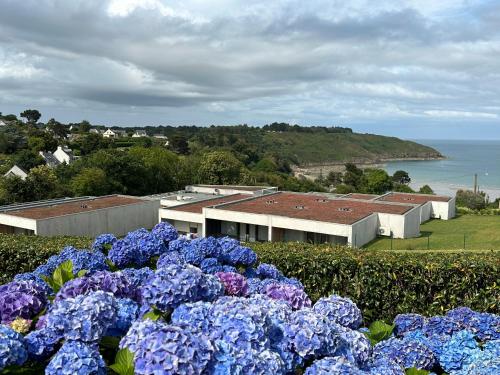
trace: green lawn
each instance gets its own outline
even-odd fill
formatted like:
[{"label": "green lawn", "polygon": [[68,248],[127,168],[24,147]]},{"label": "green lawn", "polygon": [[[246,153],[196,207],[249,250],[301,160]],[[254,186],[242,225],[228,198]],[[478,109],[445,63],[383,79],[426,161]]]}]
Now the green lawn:
[{"label": "green lawn", "polygon": [[[417,238],[407,239],[394,239],[392,242],[392,249],[397,250],[449,250],[464,249],[464,235],[465,237],[465,250],[500,250],[500,216],[487,216],[463,215],[447,221],[443,220],[431,220],[421,225],[421,236]],[[391,249],[391,239],[385,237],[374,240],[363,247],[368,249],[387,250]]]}]

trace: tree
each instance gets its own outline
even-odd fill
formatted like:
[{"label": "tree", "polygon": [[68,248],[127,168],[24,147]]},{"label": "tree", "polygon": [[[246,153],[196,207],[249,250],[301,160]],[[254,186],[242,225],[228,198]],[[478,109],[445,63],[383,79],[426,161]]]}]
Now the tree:
[{"label": "tree", "polygon": [[226,151],[214,151],[205,154],[202,156],[198,173],[198,178],[200,183],[213,184],[232,184],[239,183],[242,171],[244,167],[242,163],[231,153]]},{"label": "tree", "polygon": [[480,210],[485,208],[488,203],[485,192],[481,192],[475,193],[470,190],[458,190],[456,194],[456,205],[459,207],[465,207],[474,210]]},{"label": "tree", "polygon": [[43,131],[40,135],[34,136],[30,136],[28,139],[28,145],[29,149],[36,153],[40,151],[54,151],[57,147],[57,141],[49,134]]},{"label": "tree", "polygon": [[137,159],[146,167],[147,173],[147,179],[144,184],[147,184],[149,194],[166,192],[174,190],[180,187],[177,178],[177,173],[180,171],[178,159],[179,157],[170,151],[160,147],[149,148],[135,147],[130,150],[130,155]]},{"label": "tree", "polygon": [[78,131],[82,133],[88,133],[90,131],[91,127],[91,125],[89,121],[85,120],[83,120],[79,125]]},{"label": "tree", "polygon": [[44,160],[41,156],[34,152],[30,150],[22,150],[16,155],[15,159],[15,163],[22,168],[27,171],[28,171],[32,168],[45,164]]},{"label": "tree", "polygon": [[26,110],[20,114],[20,117],[26,118],[27,122],[30,124],[36,124],[39,119],[40,119],[41,115],[41,114],[38,110],[28,109]]},{"label": "tree", "polygon": [[169,145],[171,149],[175,152],[180,154],[185,155],[189,154],[189,146],[186,137],[183,136],[178,134],[174,134],[169,141]]},{"label": "tree", "polygon": [[392,177],[393,182],[398,184],[407,185],[411,182],[411,178],[410,178],[408,173],[407,172],[402,170],[399,170],[395,172]]},{"label": "tree", "polygon": [[58,184],[57,177],[54,171],[49,167],[45,165],[41,165],[31,169],[26,179],[26,183],[31,193],[30,200],[39,200],[53,198],[57,195],[56,193]]},{"label": "tree", "polygon": [[345,172],[343,178],[343,183],[347,185],[352,186],[357,190],[362,189],[360,188],[366,184],[365,180],[363,170],[359,169],[355,164],[351,163],[347,163],[345,166]]},{"label": "tree", "polygon": [[1,204],[21,203],[31,200],[31,193],[30,188],[27,183],[18,176],[11,176],[7,177],[0,177],[0,200]]},{"label": "tree", "polygon": [[66,138],[68,133],[68,128],[64,125],[52,118],[46,124],[48,129],[57,137],[62,138]]},{"label": "tree", "polygon": [[80,150],[81,155],[87,155],[91,153],[100,149],[104,149],[108,148],[110,143],[109,139],[103,137],[97,134],[90,133],[83,136],[79,139],[77,143],[75,143]]},{"label": "tree", "polygon": [[352,193],[356,191],[356,188],[350,185],[342,184],[338,184],[335,189],[335,193],[340,194],[347,194]]},{"label": "tree", "polygon": [[392,190],[397,192],[408,193],[415,193],[415,191],[409,186],[405,184],[394,183],[393,189]]},{"label": "tree", "polygon": [[257,162],[253,168],[253,170],[262,172],[266,172],[270,173],[278,171],[278,167],[274,161],[269,158],[264,158]]},{"label": "tree", "polygon": [[330,171],[327,176],[326,178],[327,182],[331,185],[336,186],[342,183],[342,173],[340,172]]},{"label": "tree", "polygon": [[425,185],[423,186],[419,189],[419,193],[424,194],[434,194],[434,192],[430,186],[429,185]]},{"label": "tree", "polygon": [[73,177],[70,183],[71,189],[73,193],[77,196],[94,195],[98,196],[108,194],[110,186],[107,179],[105,171],[99,168],[91,168],[83,168],[77,175]]},{"label": "tree", "polygon": [[393,185],[391,178],[387,173],[387,172],[381,169],[369,169],[365,171],[366,184],[362,189],[367,193],[382,194],[392,189]]}]

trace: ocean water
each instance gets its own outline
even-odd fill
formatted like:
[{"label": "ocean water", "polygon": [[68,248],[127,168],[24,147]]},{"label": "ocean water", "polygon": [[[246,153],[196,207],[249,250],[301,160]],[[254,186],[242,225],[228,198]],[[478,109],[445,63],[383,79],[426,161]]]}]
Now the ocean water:
[{"label": "ocean water", "polygon": [[479,188],[487,193],[492,201],[500,196],[500,141],[432,140],[416,140],[416,142],[433,147],[447,158],[443,160],[421,161],[402,161],[388,162],[385,166],[386,171],[391,174],[398,170],[404,170],[408,172],[412,180],[410,186],[415,189],[427,183],[438,194],[454,195],[458,189],[473,189],[474,176],[477,172]]}]

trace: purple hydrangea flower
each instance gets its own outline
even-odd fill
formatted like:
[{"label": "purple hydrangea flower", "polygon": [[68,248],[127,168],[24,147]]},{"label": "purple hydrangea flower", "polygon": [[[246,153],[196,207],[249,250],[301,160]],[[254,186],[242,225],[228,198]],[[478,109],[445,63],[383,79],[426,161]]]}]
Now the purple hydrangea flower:
[{"label": "purple hydrangea flower", "polygon": [[248,285],[245,277],[237,273],[233,273],[217,272],[216,275],[224,286],[225,293],[228,295],[237,296],[246,296],[248,293]]},{"label": "purple hydrangea flower", "polygon": [[56,350],[58,345],[62,338],[58,333],[53,331],[49,329],[43,328],[44,329],[36,330],[31,332],[25,336],[25,340],[29,358],[33,360],[38,361],[43,360],[51,356]]},{"label": "purple hydrangea flower", "polygon": [[395,328],[395,334],[398,336],[403,336],[405,333],[419,329],[422,329],[424,322],[424,317],[418,314],[409,313],[407,314],[400,314],[396,316],[394,320]]},{"label": "purple hydrangea flower", "polygon": [[84,276],[79,278],[73,279],[66,282],[56,295],[56,301],[63,300],[69,298],[73,298],[79,295],[87,294],[91,292],[97,291],[99,289],[97,284],[93,278]]},{"label": "purple hydrangea flower", "polygon": [[13,281],[30,281],[34,282],[39,285],[41,291],[42,289],[46,295],[52,294],[53,292],[52,288],[40,277],[31,272],[29,273],[23,273],[15,275]]},{"label": "purple hydrangea flower", "polygon": [[2,371],[5,367],[13,365],[22,365],[27,360],[28,354],[25,346],[25,342],[23,336],[9,327],[4,325],[0,325],[0,371]]},{"label": "purple hydrangea flower", "polygon": [[178,238],[178,234],[176,229],[172,225],[167,222],[160,222],[154,226],[151,232],[157,237],[167,243]]},{"label": "purple hydrangea flower", "polygon": [[311,307],[311,301],[307,295],[303,290],[296,288],[290,285],[285,285],[277,283],[269,285],[265,288],[264,293],[269,297],[276,300],[281,300],[285,301],[290,304],[293,309],[301,309],[305,307]]},{"label": "purple hydrangea flower", "polygon": [[344,298],[333,294],[331,297],[321,298],[312,306],[314,311],[327,317],[331,321],[348,328],[355,329],[359,328],[362,323],[362,317],[361,312],[354,302],[348,298]]},{"label": "purple hydrangea flower", "polygon": [[117,313],[117,303],[112,294],[101,291],[97,291],[86,295],[80,295],[74,298],[70,298],[56,302],[51,310],[48,314],[46,328],[50,329],[55,332],[62,335],[66,340],[77,340],[85,342],[95,342],[102,338],[106,331],[115,321]]},{"label": "purple hydrangea flower", "polygon": [[47,303],[45,287],[33,281],[16,281],[0,286],[0,318],[2,323],[8,324],[17,318],[20,317],[24,319],[31,319],[34,317],[44,309]]},{"label": "purple hydrangea flower", "polygon": [[132,284],[130,282],[127,276],[123,272],[119,271],[115,272],[102,271],[94,274],[91,277],[92,282],[96,284],[99,290],[112,293],[116,298],[128,298],[136,300],[139,298],[139,292],[137,288]]},{"label": "purple hydrangea flower", "polygon": [[91,374],[96,375],[106,375],[107,372],[105,362],[99,353],[97,345],[93,345],[78,341],[67,341],[51,360],[46,368],[45,373],[47,375],[87,375]]}]

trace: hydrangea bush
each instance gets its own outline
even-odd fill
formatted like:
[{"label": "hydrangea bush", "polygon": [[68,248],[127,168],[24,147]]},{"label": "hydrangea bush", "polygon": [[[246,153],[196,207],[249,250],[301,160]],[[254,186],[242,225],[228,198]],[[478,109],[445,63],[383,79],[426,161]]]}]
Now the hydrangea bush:
[{"label": "hydrangea bush", "polygon": [[[443,316],[426,317],[410,313],[398,315],[391,326],[382,324],[365,327],[360,309],[348,298],[336,295],[320,298],[314,305],[299,280],[288,278],[272,264],[259,263],[255,253],[232,238],[202,238],[191,240],[181,236],[169,223],[160,223],[150,231],[140,229],[118,239],[111,234],[98,235],[90,250],[80,250],[69,246],[32,272],[17,275],[12,282],[0,286],[0,371],[16,372],[43,367],[46,374],[104,374],[113,372],[120,374],[218,374],[328,375],[332,374],[403,375],[407,369],[414,368],[438,374],[446,373],[451,375],[500,373],[500,317],[462,307],[449,311]],[[60,268],[70,260],[72,272],[64,273]],[[384,327],[384,332],[375,331],[376,327]],[[61,288],[54,288],[54,279]]]}]

